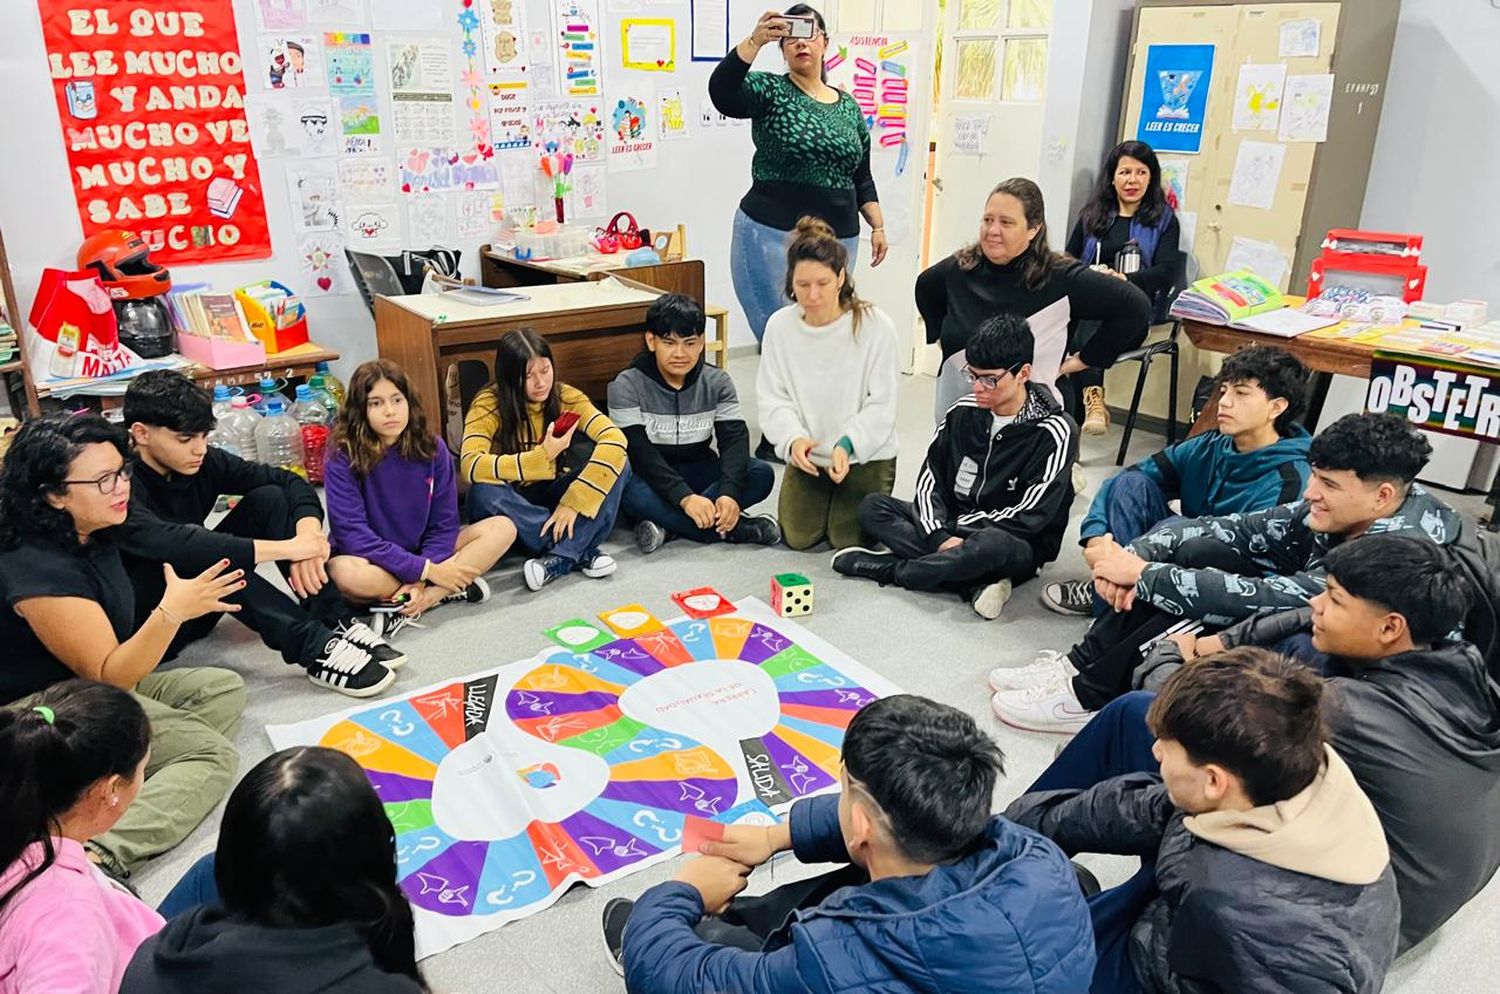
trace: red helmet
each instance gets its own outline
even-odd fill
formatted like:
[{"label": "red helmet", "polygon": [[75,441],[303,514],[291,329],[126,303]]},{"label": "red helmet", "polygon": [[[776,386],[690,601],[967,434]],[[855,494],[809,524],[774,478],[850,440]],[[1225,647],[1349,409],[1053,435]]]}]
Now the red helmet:
[{"label": "red helmet", "polygon": [[106,229],[95,233],[82,243],[77,256],[78,267],[96,273],[112,299],[143,299],[163,294],[171,290],[171,278],[168,270],[150,262],[146,242],[133,232],[116,229]]}]

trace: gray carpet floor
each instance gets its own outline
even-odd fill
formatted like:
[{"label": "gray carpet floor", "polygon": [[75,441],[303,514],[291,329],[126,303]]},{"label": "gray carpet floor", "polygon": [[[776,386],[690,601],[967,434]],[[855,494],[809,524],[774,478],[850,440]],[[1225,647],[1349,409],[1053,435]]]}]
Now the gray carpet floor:
[{"label": "gray carpet floor", "polygon": [[[1060,737],[1014,731],[991,717],[984,675],[992,665],[1023,665],[1041,648],[1067,649],[1083,632],[1086,624],[1050,613],[1040,605],[1038,579],[1020,586],[999,620],[986,623],[955,597],[910,594],[840,577],[828,567],[828,552],[798,553],[781,548],[702,547],[675,541],[648,558],[638,553],[624,528],[605,546],[620,562],[616,575],[598,582],[575,575],[533,594],[522,585],[517,561],[506,560],[489,578],[495,596],[481,607],[450,606],[428,613],[423,630],[409,630],[398,637],[410,660],[394,687],[395,693],[527,657],[545,647],[545,626],[637,601],[664,618],[677,616],[670,592],[710,584],[732,598],[754,595],[768,601],[771,574],[796,570],[815,582],[816,610],[800,623],[905,689],[962,708],[992,732],[1007,756],[1006,774],[995,794],[998,808],[1015,796],[1050,762]],[[422,965],[434,990],[446,994],[535,991],[565,993],[624,990],[606,960],[598,929],[600,912],[609,897],[632,896],[673,874],[675,859],[599,889],[576,886],[548,910],[428,959]],[[223,665],[243,673],[249,687],[249,707],[235,737],[244,770],[271,752],[263,726],[312,718],[350,706],[348,699],[314,687],[241,626],[225,621],[212,636],[187,650],[174,665]],[[1494,990],[1500,970],[1500,882],[1494,882],[1440,931],[1394,965],[1385,990],[1406,994],[1477,994]],[[933,380],[925,377],[906,377],[902,384],[898,494],[907,498],[931,433]],[[159,900],[191,862],[214,847],[222,805],[183,845],[141,870],[136,879],[146,900]],[[1113,471],[1119,426],[1102,438],[1084,440],[1082,462],[1092,490]],[[1072,540],[1088,497],[1075,503],[1072,531],[1059,560],[1044,571],[1044,579],[1082,576],[1083,562]],[[755,356],[733,358],[731,366],[753,423]],[[1107,886],[1125,879],[1131,868],[1124,859],[1086,858]],[[805,871],[783,860],[773,880],[765,867],[752,876],[751,893],[758,893]],[[1139,431],[1132,440],[1132,460],[1161,446],[1162,437]],[[1479,497],[1460,495],[1449,499],[1470,515],[1482,509]]]}]

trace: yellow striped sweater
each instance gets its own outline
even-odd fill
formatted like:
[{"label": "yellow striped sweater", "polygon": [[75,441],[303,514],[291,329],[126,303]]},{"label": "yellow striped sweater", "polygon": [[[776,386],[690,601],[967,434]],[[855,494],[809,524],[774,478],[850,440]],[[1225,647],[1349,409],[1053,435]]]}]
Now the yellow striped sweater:
[{"label": "yellow striped sweater", "polygon": [[[525,484],[554,480],[557,468],[539,443],[516,455],[495,453],[495,440],[502,425],[496,390],[492,384],[477,393],[466,416],[459,467],[469,483],[500,483]],[[580,416],[577,428],[596,443],[590,460],[558,502],[589,518],[596,516],[607,494],[617,483],[627,463],[627,443],[624,433],[596,408],[583,392],[566,384],[559,386],[563,411],[574,411]],[[541,404],[527,402],[530,438],[541,439],[544,429]]]}]

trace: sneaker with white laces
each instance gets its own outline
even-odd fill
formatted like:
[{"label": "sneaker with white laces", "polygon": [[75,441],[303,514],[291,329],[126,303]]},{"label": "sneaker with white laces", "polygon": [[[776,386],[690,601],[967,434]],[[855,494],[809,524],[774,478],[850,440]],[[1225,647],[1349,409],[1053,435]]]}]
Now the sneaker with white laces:
[{"label": "sneaker with white laces", "polygon": [[971,599],[971,607],[979,616],[987,620],[994,620],[999,618],[1005,604],[1012,594],[1013,586],[1011,579],[1005,578],[976,589]]},{"label": "sneaker with white laces", "polygon": [[614,573],[617,568],[617,563],[610,555],[606,554],[596,548],[587,551],[581,562],[581,572],[587,577],[593,579],[602,579]]},{"label": "sneaker with white laces", "polygon": [[[377,632],[368,625],[351,617],[337,625],[333,630],[334,635],[358,646],[367,652],[390,671],[399,670],[405,663],[407,659],[405,654],[388,643],[383,635]],[[386,632],[390,632],[389,623],[385,627]]]},{"label": "sneaker with white laces", "polygon": [[1069,679],[1060,679],[1051,683],[1020,690],[996,692],[992,698],[992,712],[1004,723],[1024,730],[1053,733],[1077,733],[1090,721],[1094,713],[1080,704]]},{"label": "sneaker with white laces", "polygon": [[617,974],[623,977],[625,973],[623,961],[623,938],[626,926],[634,908],[634,900],[622,898],[614,898],[607,902],[603,910],[602,921],[602,930],[606,949],[611,965]]},{"label": "sneaker with white laces", "polygon": [[459,591],[449,593],[442,597],[439,603],[444,604],[464,602],[465,603],[482,603],[488,600],[491,594],[490,587],[483,577],[476,577],[475,580]]},{"label": "sneaker with white laces", "polygon": [[727,541],[738,544],[754,544],[766,546],[775,546],[781,542],[781,531],[777,520],[769,514],[756,514],[754,515],[742,515],[736,526],[727,536]]},{"label": "sneaker with white laces", "polygon": [[539,591],[546,585],[571,572],[577,564],[572,560],[562,556],[549,554],[527,560],[523,567],[523,576],[526,586],[533,591]]},{"label": "sneaker with white laces", "polygon": [[642,519],[635,527],[634,531],[635,541],[638,549],[642,554],[647,555],[655,552],[667,541],[668,533],[664,527],[653,521]]},{"label": "sneaker with white laces", "polygon": [[1092,614],[1094,585],[1088,580],[1049,582],[1043,586],[1040,599],[1043,605],[1056,613],[1072,616],[1088,616]]},{"label": "sneaker with white laces", "polygon": [[373,623],[383,638],[389,640],[406,628],[426,628],[419,621],[421,615],[409,615],[398,613],[382,613],[374,616]]},{"label": "sneaker with white laces", "polygon": [[359,645],[340,637],[334,637],[327,642],[321,654],[306,667],[308,679],[312,682],[355,698],[365,698],[381,694],[395,679],[395,673],[383,665]]},{"label": "sneaker with white laces", "polygon": [[1040,650],[1033,663],[1020,667],[997,667],[990,671],[988,682],[992,691],[1005,692],[1030,688],[1055,682],[1060,679],[1069,679],[1077,674],[1076,669],[1065,654],[1054,650]]}]

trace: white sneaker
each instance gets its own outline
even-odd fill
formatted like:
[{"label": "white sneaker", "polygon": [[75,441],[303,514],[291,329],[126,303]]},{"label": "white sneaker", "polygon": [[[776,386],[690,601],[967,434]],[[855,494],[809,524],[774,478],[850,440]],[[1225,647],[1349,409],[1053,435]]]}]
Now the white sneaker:
[{"label": "white sneaker", "polygon": [[1013,585],[1011,580],[1007,578],[986,585],[976,590],[971,601],[971,607],[979,616],[987,620],[994,620],[1000,617],[1002,610],[1012,593]]},{"label": "white sneaker", "polygon": [[581,565],[581,571],[586,577],[594,579],[602,579],[614,573],[617,568],[617,562],[609,555],[596,549],[587,551]]},{"label": "white sneaker", "polygon": [[1071,471],[1071,480],[1073,488],[1075,492],[1075,497],[1084,495],[1087,490],[1088,481],[1086,475],[1079,464],[1075,462],[1072,466]]},{"label": "white sneaker", "polygon": [[1069,679],[1078,673],[1064,653],[1053,650],[1040,650],[1032,664],[1020,667],[997,667],[990,671],[988,682],[993,692],[1006,692],[1020,690],[1053,683],[1060,679]]},{"label": "white sneaker", "polygon": [[1069,734],[1078,732],[1091,720],[1094,712],[1085,709],[1079,702],[1069,679],[1061,679],[1054,682],[1021,690],[996,692],[992,698],[992,711],[1003,722],[1014,727],[1031,731]]}]

